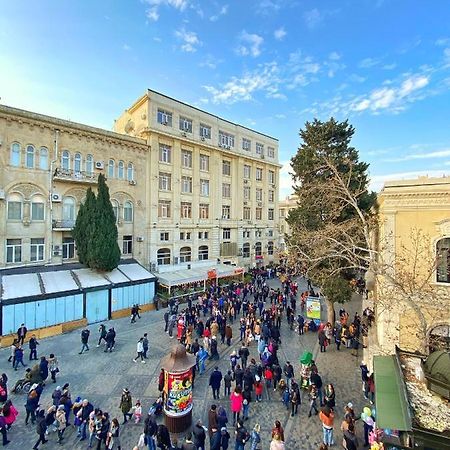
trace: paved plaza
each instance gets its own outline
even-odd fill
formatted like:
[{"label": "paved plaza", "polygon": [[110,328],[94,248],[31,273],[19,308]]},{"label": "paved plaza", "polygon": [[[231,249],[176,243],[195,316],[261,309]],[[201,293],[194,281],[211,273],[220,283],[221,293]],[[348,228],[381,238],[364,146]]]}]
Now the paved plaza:
[{"label": "paved plaza", "polygon": [[[111,418],[116,417],[122,422],[122,416],[119,406],[121,392],[126,386],[130,391],[134,400],[141,399],[144,413],[158,396],[158,379],[161,359],[168,354],[176,339],[171,339],[164,331],[163,310],[145,313],[133,325],[128,318],[106,322],[107,327],[114,326],[117,332],[117,344],[113,353],[104,353],[102,348],[96,348],[98,324],[91,325],[90,351],[80,355],[80,330],[42,340],[38,348],[38,356],[54,352],[60,361],[60,371],[56,385],[48,382],[41,397],[41,406],[45,408],[51,404],[51,395],[55,386],[69,382],[73,401],[76,397],[86,398],[94,405],[110,413]],[[337,353],[334,344],[324,353],[318,352],[317,333],[310,333],[300,336],[289,329],[283,317],[279,358],[282,365],[288,360],[292,362],[298,376],[299,356],[306,350],[312,351],[324,383],[333,383],[336,390],[336,406],[335,435],[336,447],[341,447],[342,436],[339,430],[343,415],[343,407],[349,400],[353,402],[357,415],[365,405],[361,389],[359,365],[361,358],[354,358],[346,348]],[[322,426],[317,416],[307,417],[308,411],[306,393],[303,393],[303,402],[299,409],[299,414],[292,418],[281,402],[278,392],[264,390],[262,403],[250,402],[250,418],[245,424],[250,432],[256,422],[261,424],[262,449],[269,449],[271,429],[275,420],[280,420],[285,430],[286,449],[317,449],[322,439]],[[229,367],[229,355],[233,349],[237,351],[240,347],[236,321],[233,327],[233,341],[231,347],[219,344],[220,361],[209,362],[205,374],[196,376],[194,394],[193,419],[202,418],[207,425],[207,412],[213,402],[226,408],[230,422],[229,401],[226,397],[214,402],[208,383],[211,370],[218,365],[224,375]],[[31,449],[37,438],[34,425],[24,423],[25,409],[25,393],[9,396],[21,414],[8,435],[11,442],[8,447],[14,449]],[[49,442],[41,447],[45,449],[63,448],[72,449],[83,449],[87,447],[86,441],[78,442],[75,429],[72,425],[66,431],[62,446],[58,445],[56,434],[50,434]],[[129,422],[121,427],[122,450],[131,450],[136,443],[144,425]],[[133,363],[137,341],[146,331],[149,335],[150,347],[147,364]],[[9,349],[1,349],[0,370],[8,375],[10,389],[23,373],[22,368],[15,372],[8,363]],[[359,299],[355,299],[352,303],[345,305],[346,310],[352,315],[361,308]],[[257,358],[256,343],[250,347],[251,357]],[[234,433],[230,425],[229,430],[231,437],[230,448],[234,448]],[[299,280],[299,291],[306,289],[303,280]],[[270,280],[271,287],[279,286],[278,280]],[[30,352],[26,349],[26,361]],[[361,437],[361,428],[356,431]],[[321,311],[324,318],[327,311]]]}]

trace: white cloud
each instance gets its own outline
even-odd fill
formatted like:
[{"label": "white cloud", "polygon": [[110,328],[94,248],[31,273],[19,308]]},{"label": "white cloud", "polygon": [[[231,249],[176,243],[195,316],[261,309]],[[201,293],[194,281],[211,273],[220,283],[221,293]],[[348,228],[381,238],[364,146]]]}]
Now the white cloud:
[{"label": "white cloud", "polygon": [[450,156],[450,149],[442,149],[444,150],[439,150],[428,152],[424,152],[408,154],[398,158],[388,159],[387,158],[386,162],[398,162],[414,160],[433,159],[437,159],[446,158]]},{"label": "white cloud", "polygon": [[363,68],[369,68],[373,67],[377,65],[381,62],[381,60],[376,58],[371,58],[369,57],[364,59],[359,62],[358,67]]},{"label": "white cloud", "polygon": [[349,76],[349,80],[353,82],[362,83],[365,81],[366,81],[366,77],[361,76],[357,74],[353,74]]},{"label": "white cloud", "polygon": [[221,103],[232,104],[239,101],[247,101],[252,100],[255,93],[261,91],[265,93],[267,97],[277,98],[279,81],[278,74],[279,70],[276,62],[259,65],[253,72],[247,72],[241,77],[233,77],[221,87],[218,88],[213,86],[207,85],[203,87],[210,93],[213,104]]},{"label": "white cloud", "polygon": [[195,32],[187,31],[183,28],[175,32],[175,36],[183,42],[180,47],[182,51],[187,52],[197,52],[197,47],[202,45],[202,43]]},{"label": "white cloud", "polygon": [[214,69],[218,66],[217,65],[224,61],[218,59],[210,54],[208,54],[199,65],[201,67],[206,67],[210,69]]},{"label": "white cloud", "polygon": [[401,97],[404,97],[410,94],[414,91],[422,88],[428,85],[429,81],[429,77],[425,76],[418,76],[414,77],[411,77],[405,80],[400,87],[398,95]]},{"label": "white cloud", "polygon": [[280,198],[284,198],[288,195],[293,194],[293,180],[290,174],[292,170],[290,163],[290,160],[281,162],[282,166],[280,170],[279,178]]},{"label": "white cloud", "polygon": [[269,15],[279,11],[281,7],[282,0],[260,0],[256,8],[256,12],[262,15]]},{"label": "white cloud", "polygon": [[397,64],[395,63],[390,63],[392,64],[387,64],[383,65],[382,69],[383,68],[385,70],[392,70],[396,68],[397,66]]},{"label": "white cloud", "polygon": [[304,12],[303,17],[308,28],[312,29],[314,28],[322,22],[323,18],[323,14],[316,8],[312,9],[312,10]]},{"label": "white cloud", "polygon": [[335,51],[334,51],[329,54],[329,59],[335,61],[339,60],[341,59],[341,55]]},{"label": "white cloud", "polygon": [[279,41],[283,40],[287,33],[284,28],[285,27],[282,27],[274,31],[274,38]]},{"label": "white cloud", "polygon": [[161,7],[170,7],[180,11],[184,11],[189,4],[189,0],[145,0],[145,3],[149,5],[149,7],[146,12],[146,15],[149,20],[156,21],[160,18],[159,11]]},{"label": "white cloud", "polygon": [[216,22],[222,16],[226,15],[228,12],[229,5],[227,4],[222,6],[218,13],[210,17],[209,21]]},{"label": "white cloud", "polygon": [[438,46],[445,46],[450,45],[450,38],[441,38],[437,40],[436,40],[435,44]]},{"label": "white cloud", "polygon": [[264,40],[260,35],[248,33],[244,30],[239,37],[240,42],[236,50],[236,53],[242,56],[246,56],[250,55],[257,58],[261,53],[261,46]]}]

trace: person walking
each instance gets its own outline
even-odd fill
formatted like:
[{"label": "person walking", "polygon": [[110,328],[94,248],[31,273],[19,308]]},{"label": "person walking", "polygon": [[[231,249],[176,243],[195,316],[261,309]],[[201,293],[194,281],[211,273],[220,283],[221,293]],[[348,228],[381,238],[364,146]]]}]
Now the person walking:
[{"label": "person walking", "polygon": [[271,435],[273,439],[274,437],[274,436],[278,434],[280,437],[281,441],[285,442],[283,441],[285,440],[284,435],[284,430],[279,420],[276,420],[272,429],[272,433]]},{"label": "person walking", "polygon": [[317,396],[318,398],[317,388],[313,383],[310,387],[309,394],[310,407],[308,415],[308,417],[311,417],[313,409],[314,411],[315,409],[315,414],[317,415],[319,411],[318,412],[317,405]]},{"label": "person walking", "polygon": [[115,328],[110,328],[107,333],[105,338],[106,344],[104,352],[110,352],[110,354],[113,350],[115,345],[115,341],[116,333],[114,329]]},{"label": "person walking", "polygon": [[145,365],[145,362],[143,354],[144,354],[143,337],[142,337],[138,340],[136,348],[137,354],[137,355],[133,360],[133,362],[137,362],[138,359],[141,358],[141,363],[144,363]]},{"label": "person walking", "polygon": [[217,406],[214,404],[212,404],[209,411],[208,412],[208,434],[210,439],[210,441],[213,433],[212,429],[216,429],[216,431],[218,427],[217,414]]},{"label": "person walking", "polygon": [[287,361],[285,365],[284,366],[283,371],[286,378],[287,386],[288,384],[289,389],[291,389],[291,383],[294,376],[294,369],[290,361]]},{"label": "person walking", "polygon": [[195,447],[196,450],[206,450],[205,447],[206,436],[205,429],[202,424],[201,420],[198,420],[194,427],[193,428],[193,434],[194,438],[193,440]]},{"label": "person walking", "polygon": [[20,345],[15,348],[14,364],[14,370],[16,370],[16,372],[19,365],[20,364],[22,364],[23,367],[26,367],[26,363],[25,365],[23,361],[23,356],[24,354],[23,349],[21,345]]},{"label": "person walking", "polygon": [[218,367],[219,366],[216,366],[210,376],[209,383],[212,389],[213,397],[215,399],[219,399],[220,388],[222,379],[222,374]]},{"label": "person walking", "polygon": [[41,378],[45,385],[45,382],[48,377],[49,372],[48,365],[49,364],[48,361],[45,356],[42,356],[40,361],[39,368],[39,373]]},{"label": "person walking", "polygon": [[242,369],[243,367],[244,371],[247,366],[247,360],[249,356],[249,351],[245,343],[243,343],[241,348],[240,348],[238,353],[240,358],[241,358],[242,364]]},{"label": "person walking", "polygon": [[24,345],[24,343],[27,333],[27,328],[23,322],[17,331],[17,340],[19,345]]},{"label": "person walking", "polygon": [[301,402],[301,397],[300,390],[297,384],[298,383],[292,382],[292,386],[290,398],[291,404],[291,417],[292,417],[297,414],[298,410],[298,407]]},{"label": "person walking", "polygon": [[256,423],[252,431],[250,439],[251,447],[250,445],[250,450],[257,450],[261,448],[259,445],[261,442],[260,431],[260,427],[259,423]]},{"label": "person walking", "polygon": [[52,352],[49,356],[48,363],[48,369],[51,375],[51,380],[52,378],[53,383],[56,383],[56,374],[60,371],[59,367],[58,360],[55,355]]},{"label": "person walking", "polygon": [[81,333],[81,341],[82,345],[79,354],[81,354],[85,351],[89,351],[89,347],[88,344],[90,333],[89,329],[83,329]]},{"label": "person walking", "polygon": [[231,393],[231,385],[233,378],[231,370],[228,370],[223,379],[224,383],[224,396],[226,397],[230,395]]},{"label": "person walking", "polygon": [[86,399],[84,399],[80,410],[78,414],[79,414],[80,424],[78,428],[78,436],[81,437],[80,441],[86,440],[87,436],[87,427],[89,423],[90,416],[94,409],[93,405]]},{"label": "person walking", "polygon": [[281,438],[279,434],[275,434],[272,438],[272,440],[270,444],[269,450],[285,450],[285,445]]},{"label": "person walking", "polygon": [[121,450],[120,433],[120,427],[119,422],[117,418],[113,418],[108,432],[107,441],[107,450],[112,450],[116,448],[119,450]]},{"label": "person walking", "polygon": [[246,442],[249,440],[250,436],[241,419],[238,419],[237,421],[235,433],[235,450],[244,450]]},{"label": "person walking", "polygon": [[29,347],[30,351],[29,360],[37,360],[37,345],[39,345],[39,343],[36,338],[36,336],[37,335],[33,334],[30,339],[29,342]]},{"label": "person walking", "polygon": [[107,334],[106,327],[104,324],[100,324],[98,332],[99,332],[99,337],[97,345],[99,348],[103,340],[106,344],[106,336]]},{"label": "person walking", "polygon": [[55,418],[58,424],[57,426],[58,436],[58,443],[62,445],[63,435],[67,425],[66,422],[66,417],[64,405],[59,405],[55,415]]},{"label": "person walking", "polygon": [[334,445],[333,433],[334,421],[334,412],[328,406],[324,406],[319,413],[319,417],[322,423],[323,429],[323,443],[329,446]]},{"label": "person walking", "polygon": [[[40,443],[44,444],[48,442],[45,437],[45,433],[47,428],[45,416],[45,411],[42,409],[38,411],[36,422],[36,432],[39,436],[38,440],[33,447],[34,450],[38,449]],[[34,416],[34,412],[33,410],[33,414]]]},{"label": "person walking", "polygon": [[234,391],[230,396],[230,408],[233,414],[233,425],[236,425],[236,421],[239,420],[241,409],[242,411],[243,401],[242,390],[240,386],[236,386],[235,390]]},{"label": "person walking", "polygon": [[148,334],[146,333],[144,333],[142,344],[143,344],[143,355],[144,359],[147,359],[147,353],[149,349],[149,345]]},{"label": "person walking", "polygon": [[127,421],[127,417],[131,419],[132,415],[133,414],[129,412],[132,408],[132,398],[130,392],[127,388],[124,388],[122,393],[119,407],[121,410],[123,414],[124,419],[123,423],[124,425]]},{"label": "person walking", "polygon": [[2,445],[5,446],[9,444],[10,442],[7,438],[7,433],[8,425],[6,421],[6,417],[2,416],[0,416],[0,432],[2,435]]},{"label": "person walking", "polygon": [[230,435],[228,432],[226,427],[222,427],[221,430],[221,450],[227,450],[229,445]]}]

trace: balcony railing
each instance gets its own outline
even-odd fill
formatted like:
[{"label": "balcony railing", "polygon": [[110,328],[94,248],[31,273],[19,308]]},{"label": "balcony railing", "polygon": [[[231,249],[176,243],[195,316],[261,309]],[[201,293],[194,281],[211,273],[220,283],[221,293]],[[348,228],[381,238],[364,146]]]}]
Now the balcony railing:
[{"label": "balcony railing", "polygon": [[52,225],[53,230],[57,230],[62,231],[71,230],[74,228],[75,224],[75,220],[73,219],[63,219],[61,220],[53,220]]},{"label": "balcony railing", "polygon": [[97,176],[94,172],[90,173],[91,172],[77,171],[60,168],[56,168],[52,178],[55,180],[66,181],[83,183],[94,184],[98,183]]}]

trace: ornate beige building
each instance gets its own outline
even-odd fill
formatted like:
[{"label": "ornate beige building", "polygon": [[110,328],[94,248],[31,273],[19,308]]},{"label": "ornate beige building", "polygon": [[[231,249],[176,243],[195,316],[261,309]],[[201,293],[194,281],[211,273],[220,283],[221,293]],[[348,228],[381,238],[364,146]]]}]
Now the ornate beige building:
[{"label": "ornate beige building", "polygon": [[247,266],[273,261],[278,240],[278,185],[279,179],[278,140],[225,120],[150,90],[127,109],[115,123],[113,132],[0,105],[0,234],[4,245],[0,247],[0,267],[63,263],[76,261],[76,251],[71,232],[78,210],[88,186],[95,187],[98,174],[105,173],[116,214],[119,234],[119,244],[124,256],[134,257],[145,266],[155,271],[183,269],[195,264],[210,265],[219,261]]},{"label": "ornate beige building", "polygon": [[298,206],[297,202],[298,198],[295,194],[287,196],[285,199],[279,201],[279,224],[280,236],[279,243],[280,250],[284,251],[286,248],[285,239],[285,235],[290,235],[291,232],[289,224],[286,220],[288,216],[290,211],[294,209]]},{"label": "ornate beige building", "polygon": [[414,180],[391,181],[386,183],[378,198],[380,210],[379,248],[381,261],[386,267],[386,276],[378,277],[374,294],[374,302],[376,321],[376,335],[370,344],[376,344],[375,352],[394,353],[396,344],[406,350],[427,352],[439,346],[450,348],[450,177],[436,178],[422,177]]}]

